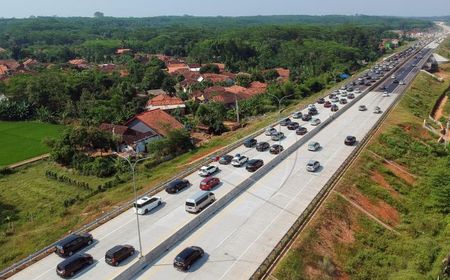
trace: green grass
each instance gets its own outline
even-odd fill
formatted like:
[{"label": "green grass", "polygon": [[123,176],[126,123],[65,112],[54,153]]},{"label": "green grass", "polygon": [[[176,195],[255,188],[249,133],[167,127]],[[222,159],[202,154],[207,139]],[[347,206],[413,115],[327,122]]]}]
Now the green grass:
[{"label": "green grass", "polygon": [[47,153],[50,150],[42,142],[43,139],[47,137],[55,137],[62,131],[63,126],[49,124],[37,122],[8,122],[0,121],[0,167],[8,165],[31,158]]}]

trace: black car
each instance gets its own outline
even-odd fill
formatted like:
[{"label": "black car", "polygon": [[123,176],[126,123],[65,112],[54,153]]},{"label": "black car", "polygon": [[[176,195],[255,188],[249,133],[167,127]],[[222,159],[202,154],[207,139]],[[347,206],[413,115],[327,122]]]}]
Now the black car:
[{"label": "black car", "polygon": [[283,146],[278,144],[275,144],[271,146],[269,152],[272,154],[277,154],[281,153],[284,150]]},{"label": "black car", "polygon": [[219,163],[223,165],[226,165],[230,164],[233,158],[233,156],[229,155],[223,155],[221,158],[220,156]]},{"label": "black car", "polygon": [[254,172],[264,165],[264,164],[263,160],[259,159],[253,159],[248,161],[246,166],[246,170],[250,172]]},{"label": "black car", "polygon": [[133,246],[129,245],[117,245],[112,248],[106,252],[105,257],[105,262],[113,266],[116,266],[121,262],[131,256],[135,253],[135,250]]},{"label": "black car", "polygon": [[395,79],[393,82],[394,84],[398,84],[399,82],[399,80]]},{"label": "black car", "polygon": [[305,114],[302,116],[302,120],[304,121],[308,121],[312,119],[312,116],[309,114]]},{"label": "black car", "polygon": [[299,127],[299,123],[297,122],[292,122],[287,126],[288,130],[295,130]]},{"label": "black car", "polygon": [[196,246],[192,246],[187,248],[186,248],[182,251],[175,257],[173,265],[179,270],[186,271],[188,271],[191,267],[198,259],[202,258],[204,254],[204,250],[201,248]]},{"label": "black car", "polygon": [[323,98],[319,98],[317,102],[319,104],[324,104],[325,103],[325,99]]},{"label": "black car", "polygon": [[89,265],[93,264],[93,258],[91,255],[87,254],[75,254],[75,255],[69,258],[68,258],[57,265],[56,269],[56,273],[60,276],[64,278],[73,276],[79,271],[85,267]]},{"label": "black car", "polygon": [[249,139],[248,139],[244,141],[244,146],[248,148],[254,147],[257,143],[257,140],[253,138]]},{"label": "black car", "polygon": [[300,127],[296,129],[296,134],[299,135],[305,135],[308,131],[306,127],[300,126]]},{"label": "black car", "polygon": [[270,148],[270,147],[269,143],[265,142],[259,142],[258,144],[257,142],[256,149],[256,150],[261,152],[264,151],[265,151]]},{"label": "black car", "polygon": [[54,252],[57,254],[61,257],[66,257],[71,256],[76,252],[92,244],[93,242],[93,238],[91,234],[87,233],[83,233],[79,234],[72,234],[68,236],[62,240],[57,243],[55,247],[56,251]]},{"label": "black car", "polygon": [[167,193],[172,194],[177,193],[181,190],[190,186],[191,185],[189,181],[185,179],[176,179],[168,184],[165,189]]},{"label": "black car", "polygon": [[286,126],[291,123],[291,122],[290,118],[287,118],[283,119],[280,123],[281,126]]},{"label": "black car", "polygon": [[312,116],[315,115],[319,114],[318,113],[317,109],[316,108],[312,108],[308,110],[308,114]]},{"label": "black car", "polygon": [[345,139],[344,143],[346,144],[344,145],[350,146],[354,145],[356,142],[356,137],[352,136],[347,136]]},{"label": "black car", "polygon": [[330,109],[332,112],[337,112],[339,109],[339,107],[335,104],[333,104]]}]

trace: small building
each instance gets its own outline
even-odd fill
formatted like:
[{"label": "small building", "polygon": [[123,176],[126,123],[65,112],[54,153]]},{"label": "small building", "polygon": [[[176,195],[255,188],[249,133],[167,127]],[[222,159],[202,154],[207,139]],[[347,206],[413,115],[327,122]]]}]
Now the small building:
[{"label": "small building", "polygon": [[116,65],[111,63],[106,63],[108,64],[99,64],[98,66],[99,70],[105,72],[109,73],[115,71],[117,67]]},{"label": "small building", "polygon": [[23,64],[23,67],[27,70],[29,70],[35,66],[39,64],[39,62],[35,60],[30,58],[30,59],[25,60],[22,64]]},{"label": "small building", "polygon": [[128,121],[125,125],[129,128],[136,131],[143,133],[150,133],[158,135],[158,137],[163,137],[167,136],[168,132],[175,129],[180,129],[184,128],[183,124],[182,124],[177,120],[169,114],[160,109],[155,109],[138,114]]},{"label": "small building", "polygon": [[172,96],[167,94],[160,94],[148,100],[145,109],[148,110],[160,109],[164,111],[168,111],[169,112],[175,109],[182,109],[183,113],[186,106],[183,100],[176,96]]},{"label": "small building", "polygon": [[201,68],[201,65],[199,64],[188,64],[189,71],[194,72],[199,72]]},{"label": "small building", "polygon": [[76,67],[77,68],[81,69],[85,69],[89,68],[89,63],[84,59],[72,59],[74,60],[69,60],[69,64]]},{"label": "small building", "polygon": [[131,49],[125,48],[120,48],[116,50],[116,54],[118,55],[122,55],[131,53]]},{"label": "small building", "polygon": [[117,148],[117,152],[129,152],[134,151],[139,153],[146,151],[146,143],[151,142],[149,141],[153,138],[158,136],[151,132],[143,133],[133,130],[126,126],[104,123],[99,126],[99,130],[112,133],[118,139]]}]

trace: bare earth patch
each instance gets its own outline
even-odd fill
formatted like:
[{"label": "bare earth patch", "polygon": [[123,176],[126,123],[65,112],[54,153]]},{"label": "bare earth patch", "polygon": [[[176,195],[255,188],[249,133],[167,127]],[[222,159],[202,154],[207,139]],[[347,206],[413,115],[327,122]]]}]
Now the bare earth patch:
[{"label": "bare earth patch", "polygon": [[[379,185],[388,190],[393,197],[398,198],[399,196],[398,192],[389,184],[381,173],[375,170],[371,176],[371,179]],[[387,163],[386,165],[388,165]]]},{"label": "bare earth patch", "polygon": [[410,174],[406,167],[400,166],[402,167],[397,167],[397,166],[386,163],[384,163],[384,166],[390,170],[394,175],[402,179],[407,183],[410,185],[414,185],[416,181],[416,178]]}]

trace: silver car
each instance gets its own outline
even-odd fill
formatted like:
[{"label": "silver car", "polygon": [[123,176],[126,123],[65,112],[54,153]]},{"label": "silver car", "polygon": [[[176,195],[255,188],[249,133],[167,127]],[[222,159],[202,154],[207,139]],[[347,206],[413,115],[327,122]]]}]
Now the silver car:
[{"label": "silver car", "polygon": [[312,141],[314,142],[310,142],[308,145],[308,150],[311,151],[315,151],[319,150],[321,146],[320,145],[318,142]]},{"label": "silver car", "polygon": [[319,161],[315,160],[311,160],[307,163],[306,168],[306,170],[310,172],[315,172],[320,168],[320,164]]},{"label": "silver car", "polygon": [[310,122],[311,125],[314,126],[318,126],[321,122],[322,121],[318,118],[313,118]]}]

